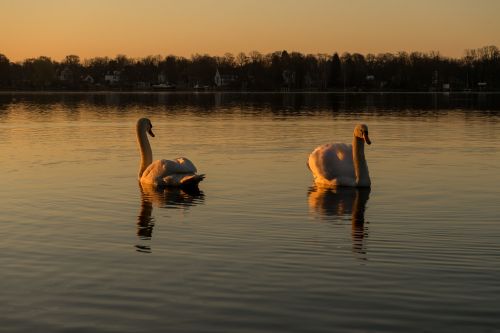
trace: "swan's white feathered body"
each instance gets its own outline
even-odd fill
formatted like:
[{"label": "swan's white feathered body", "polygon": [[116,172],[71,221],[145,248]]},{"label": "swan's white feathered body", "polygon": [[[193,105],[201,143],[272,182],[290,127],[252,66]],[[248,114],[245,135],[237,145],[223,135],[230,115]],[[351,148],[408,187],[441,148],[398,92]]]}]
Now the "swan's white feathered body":
[{"label": "swan's white feathered body", "polygon": [[201,175],[196,175],[197,170],[193,163],[189,159],[182,157],[171,160],[164,159],[155,161],[148,166],[144,171],[140,179],[141,183],[146,184],[151,184],[157,186],[179,186],[190,179]]},{"label": "swan's white feathered body", "polygon": [[318,147],[310,154],[309,158],[308,165],[313,175],[315,181],[318,185],[331,186],[355,186],[355,177],[353,160],[352,155],[352,146],[344,143],[336,143],[332,144],[326,144]]},{"label": "swan's white feathered body", "polygon": [[164,159],[160,160],[152,161],[152,151],[147,136],[148,132],[153,138],[152,126],[150,120],[146,118],[140,118],[137,124],[137,139],[141,153],[141,161],[139,173],[139,180],[141,184],[157,186],[171,186],[176,187],[197,185],[200,181],[204,179],[204,175],[198,175],[196,167],[189,159],[182,157],[171,160]]},{"label": "swan's white feathered body", "polygon": [[369,175],[368,168],[364,154],[364,143],[370,144],[367,125],[357,125],[354,131],[353,144],[338,143],[321,145],[314,150],[310,155],[307,164],[313,175],[315,183],[320,186],[331,187],[341,186],[360,187],[371,187],[371,181]]}]

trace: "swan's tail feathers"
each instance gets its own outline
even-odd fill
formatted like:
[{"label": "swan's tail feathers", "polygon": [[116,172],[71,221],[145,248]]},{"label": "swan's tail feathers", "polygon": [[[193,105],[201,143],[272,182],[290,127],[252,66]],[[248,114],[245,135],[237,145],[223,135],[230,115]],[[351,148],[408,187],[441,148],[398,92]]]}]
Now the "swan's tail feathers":
[{"label": "swan's tail feathers", "polygon": [[194,174],[196,175],[192,175],[183,177],[180,183],[180,186],[185,187],[194,187],[198,186],[199,182],[201,182],[205,177],[205,175],[203,174],[198,174],[200,175]]}]

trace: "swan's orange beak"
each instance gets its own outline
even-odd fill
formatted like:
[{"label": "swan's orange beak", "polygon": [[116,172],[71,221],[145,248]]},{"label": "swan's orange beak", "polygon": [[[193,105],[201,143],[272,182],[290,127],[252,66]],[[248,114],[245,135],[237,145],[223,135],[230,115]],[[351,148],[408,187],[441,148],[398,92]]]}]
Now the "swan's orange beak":
[{"label": "swan's orange beak", "polygon": [[371,144],[371,141],[370,140],[367,132],[364,132],[363,137],[366,143],[369,145]]},{"label": "swan's orange beak", "polygon": [[148,131],[149,135],[153,137],[155,137],[154,133],[153,132],[151,127]]}]

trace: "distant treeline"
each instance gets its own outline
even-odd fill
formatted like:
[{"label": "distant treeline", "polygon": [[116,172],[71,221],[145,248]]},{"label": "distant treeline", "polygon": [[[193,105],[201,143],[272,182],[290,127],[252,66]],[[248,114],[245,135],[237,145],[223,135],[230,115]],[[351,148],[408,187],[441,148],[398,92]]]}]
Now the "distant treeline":
[{"label": "distant treeline", "polygon": [[482,91],[500,90],[500,52],[497,46],[487,46],[477,49],[467,49],[462,58],[448,58],[436,53],[407,52],[374,54],[347,53],[330,55],[280,51],[263,55],[256,51],[234,55],[227,52],[223,57],[197,54],[189,58],[174,56],[151,56],[135,59],[120,54],[114,58],[100,57],[82,60],[76,55],[68,55],[60,63],[44,56],[13,63],[4,55],[0,53],[0,90],[165,90],[173,89],[188,90],[192,89],[205,90],[299,91],[303,90],[316,91]]}]

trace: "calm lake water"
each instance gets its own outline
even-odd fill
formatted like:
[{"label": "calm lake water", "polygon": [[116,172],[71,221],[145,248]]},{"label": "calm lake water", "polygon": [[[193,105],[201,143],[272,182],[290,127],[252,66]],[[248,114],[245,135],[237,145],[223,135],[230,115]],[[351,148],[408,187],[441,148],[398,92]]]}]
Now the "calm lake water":
[{"label": "calm lake water", "polygon": [[[0,265],[0,332],[451,332],[500,332],[500,94],[300,94],[178,93],[18,94],[0,93],[0,209],[1,254]],[[312,148],[327,142],[350,142],[355,123],[368,123],[372,145],[365,149],[372,180],[372,190],[339,189],[331,192],[314,188],[305,163]],[[145,115],[152,120],[156,136],[151,142],[155,159],[188,156],[207,177],[197,193],[141,189],[136,179],[139,159],[135,138],[135,121]]]}]

